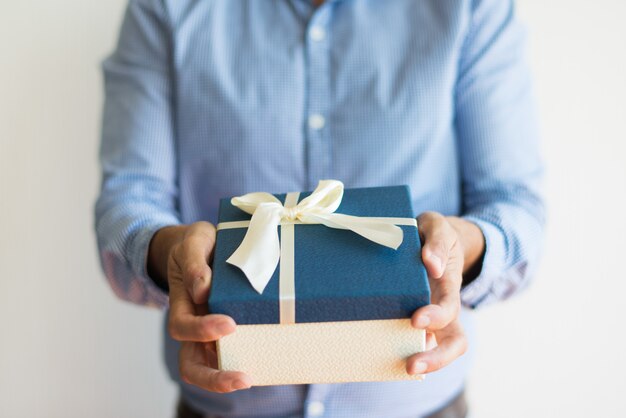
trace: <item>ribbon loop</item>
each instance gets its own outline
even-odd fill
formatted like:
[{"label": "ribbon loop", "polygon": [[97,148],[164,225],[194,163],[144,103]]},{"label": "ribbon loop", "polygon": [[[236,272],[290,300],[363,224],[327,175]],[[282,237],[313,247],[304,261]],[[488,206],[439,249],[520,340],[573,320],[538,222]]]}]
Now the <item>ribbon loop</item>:
[{"label": "ribbon loop", "polygon": [[242,242],[235,252],[226,261],[240,268],[258,293],[262,293],[275,271],[280,259],[280,245],[277,227],[284,221],[292,222],[297,221],[306,224],[322,224],[331,228],[350,230],[375,243],[395,249],[399,247],[403,240],[403,230],[395,225],[377,218],[361,217],[335,213],[341,203],[344,190],[343,182],[335,180],[322,180],[311,194],[293,207],[286,207],[274,196],[268,193],[251,193],[233,198],[231,204],[252,215],[248,229]]}]

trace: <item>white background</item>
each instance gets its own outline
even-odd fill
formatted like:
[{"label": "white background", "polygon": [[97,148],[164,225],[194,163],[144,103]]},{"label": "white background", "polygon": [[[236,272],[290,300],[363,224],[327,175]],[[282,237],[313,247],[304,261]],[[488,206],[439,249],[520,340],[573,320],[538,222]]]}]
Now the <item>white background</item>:
[{"label": "white background", "polygon": [[[177,389],[168,381],[161,362],[160,313],[116,301],[99,271],[92,225],[92,209],[100,178],[96,162],[102,90],[99,62],[114,46],[125,0],[4,1],[0,17],[0,417],[171,417]],[[547,247],[542,267],[534,286],[520,298],[477,312],[479,336],[476,363],[468,386],[475,418],[550,417],[626,417],[625,383],[626,367],[624,319],[626,208],[626,1],[525,0],[517,6],[531,33],[531,56],[543,122],[545,156],[549,166],[548,190],[550,213]]]}]

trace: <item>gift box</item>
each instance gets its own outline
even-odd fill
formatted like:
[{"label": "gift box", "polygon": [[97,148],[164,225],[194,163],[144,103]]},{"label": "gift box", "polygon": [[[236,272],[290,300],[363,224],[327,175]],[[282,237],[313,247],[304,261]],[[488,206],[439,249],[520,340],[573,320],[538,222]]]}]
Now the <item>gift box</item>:
[{"label": "gift box", "polygon": [[217,239],[214,255],[212,287],[209,300],[209,312],[230,315],[238,325],[237,331],[217,341],[218,367],[223,370],[239,370],[249,374],[256,385],[320,383],[422,379],[420,375],[407,375],[404,362],[410,355],[425,350],[425,332],[411,327],[409,319],[414,311],[430,302],[430,293],[426,271],[421,261],[420,242],[407,186],[347,189],[337,180],[322,181],[314,192],[279,194],[255,193],[231,199],[222,199],[220,203]]}]

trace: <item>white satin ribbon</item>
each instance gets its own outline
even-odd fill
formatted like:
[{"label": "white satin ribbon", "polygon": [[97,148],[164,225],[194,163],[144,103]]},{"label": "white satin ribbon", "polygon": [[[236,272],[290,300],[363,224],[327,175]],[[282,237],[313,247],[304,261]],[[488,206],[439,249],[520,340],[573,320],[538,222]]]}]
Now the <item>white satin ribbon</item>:
[{"label": "white satin ribbon", "polygon": [[[242,222],[222,223],[218,225],[218,229],[226,229],[232,227],[248,227],[245,237],[235,252],[226,261],[240,268],[258,293],[262,293],[272,276],[281,258],[281,246],[279,241],[278,226],[283,225],[282,233],[285,234],[285,225],[301,224],[321,224],[333,228],[350,230],[378,244],[397,249],[403,241],[403,231],[396,224],[417,226],[413,218],[370,218],[334,213],[341,203],[344,187],[339,180],[321,180],[312,194],[297,204],[297,194],[294,202],[284,205],[274,196],[268,193],[252,193],[232,198],[231,204],[252,215],[249,224]],[[289,269],[293,270],[293,244],[289,244],[290,249],[286,248],[290,253],[286,266],[281,265],[281,270]],[[281,301],[284,295],[282,291],[285,283],[281,285]],[[286,273],[291,275],[293,283],[293,271]],[[288,288],[294,285],[288,283]]]},{"label": "white satin ribbon", "polygon": [[[294,324],[296,321],[295,268],[295,227],[293,223],[281,224],[280,262],[279,277],[279,324]],[[297,205],[299,198],[299,193],[295,192],[286,194],[284,208],[291,208]]]}]

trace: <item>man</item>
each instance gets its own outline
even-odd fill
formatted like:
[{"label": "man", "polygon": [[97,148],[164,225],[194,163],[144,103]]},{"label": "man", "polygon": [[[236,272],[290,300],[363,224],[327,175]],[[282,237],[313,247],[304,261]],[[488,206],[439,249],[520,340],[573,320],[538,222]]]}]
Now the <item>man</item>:
[{"label": "man", "polygon": [[[96,206],[97,233],[103,267],[117,295],[134,303],[169,308],[166,359],[172,378],[181,383],[179,416],[242,417],[463,417],[466,413],[462,394],[468,366],[464,328],[472,339],[468,310],[504,298],[526,285],[537,263],[545,212],[539,191],[542,169],[529,75],[523,56],[524,35],[514,14],[512,0],[350,0],[321,2],[308,0],[130,0],[116,51],[104,64],[106,90],[101,157],[103,172],[102,192]],[[407,373],[430,373],[426,381],[256,387],[245,373],[216,371],[214,341],[237,330],[232,318],[205,314],[211,278],[210,259],[214,243],[218,198],[255,191],[280,192],[308,190],[325,177],[341,180],[349,187],[409,184],[433,293],[432,304],[415,312],[412,325],[429,330],[430,350],[407,359]]]}]

